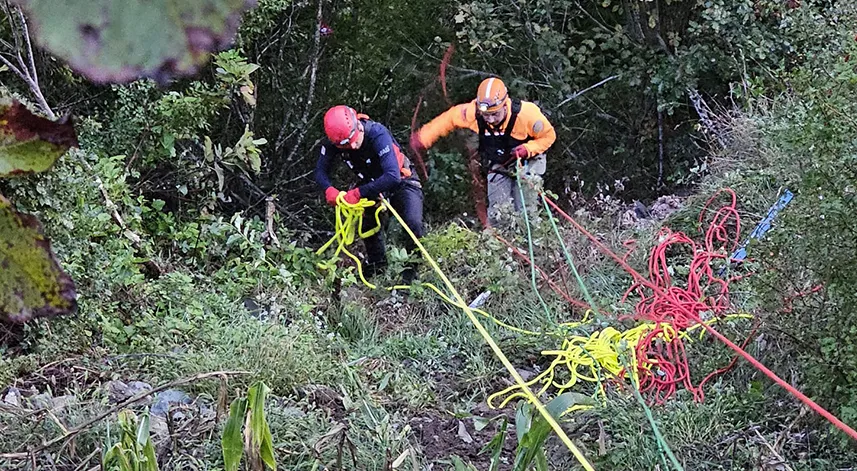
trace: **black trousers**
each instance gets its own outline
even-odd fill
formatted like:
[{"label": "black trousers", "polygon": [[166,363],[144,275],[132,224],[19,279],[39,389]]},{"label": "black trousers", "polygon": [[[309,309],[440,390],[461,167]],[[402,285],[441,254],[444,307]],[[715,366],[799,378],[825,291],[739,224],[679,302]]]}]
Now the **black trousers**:
[{"label": "black trousers", "polygon": [[[402,181],[398,189],[390,195],[386,195],[392,206],[418,238],[423,236],[423,202],[424,198],[421,183],[417,180],[412,178]],[[386,256],[385,231],[388,227],[391,216],[383,211],[381,217],[382,230],[370,237],[364,239],[367,257],[367,264],[371,266],[380,266],[386,264]],[[375,220],[375,210],[369,210],[364,213],[362,222],[364,232],[377,226]],[[417,248],[411,237],[405,237],[405,248],[411,253]]]}]

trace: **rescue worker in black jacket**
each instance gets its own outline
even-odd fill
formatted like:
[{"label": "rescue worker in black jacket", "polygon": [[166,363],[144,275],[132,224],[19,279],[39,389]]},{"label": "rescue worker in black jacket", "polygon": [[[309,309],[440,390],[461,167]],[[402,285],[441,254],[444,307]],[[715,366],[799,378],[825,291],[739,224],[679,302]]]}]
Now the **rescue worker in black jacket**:
[{"label": "rescue worker in black jacket", "polygon": [[[324,190],[327,203],[335,207],[340,190],[332,184],[330,175],[335,164],[341,161],[348,166],[357,178],[357,184],[345,193],[344,200],[354,205],[362,198],[377,200],[382,195],[387,199],[417,237],[423,236],[423,193],[421,183],[412,169],[411,162],[403,153],[399,144],[385,126],[345,105],[329,108],[324,117],[324,128],[327,139],[321,146],[315,172],[316,183]],[[367,259],[365,274],[371,275],[386,267],[386,255],[385,238],[383,230],[364,240]],[[363,215],[363,230],[367,231],[376,226],[374,210],[368,210]],[[409,264],[402,275],[402,284],[410,284],[416,276],[414,264]],[[416,246],[408,236],[404,247],[412,254]],[[384,226],[388,225],[389,217],[385,215],[381,221]]]}]

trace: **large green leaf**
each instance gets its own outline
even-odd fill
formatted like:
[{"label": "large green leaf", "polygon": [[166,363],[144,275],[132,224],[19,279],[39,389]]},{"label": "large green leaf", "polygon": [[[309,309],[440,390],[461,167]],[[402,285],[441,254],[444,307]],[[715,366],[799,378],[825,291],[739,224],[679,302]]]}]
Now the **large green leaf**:
[{"label": "large green leaf", "polygon": [[96,82],[123,82],[146,76],[163,82],[174,75],[185,75],[193,73],[206,61],[211,51],[225,47],[232,39],[239,24],[242,12],[256,4],[255,0],[12,0],[27,12],[38,43],[52,53],[68,62],[71,67]]},{"label": "large green leaf", "polygon": [[243,454],[243,443],[241,429],[247,409],[247,398],[236,398],[230,406],[229,415],[222,434],[221,442],[224,461],[224,471],[237,471]]},{"label": "large green leaf", "polygon": [[258,447],[261,459],[267,466],[276,471],[277,467],[273,449],[273,441],[271,432],[265,416],[264,406],[266,397],[270,389],[262,382],[257,382],[248,389],[248,400],[250,412],[250,419],[251,433],[253,446]]},{"label": "large green leaf", "polygon": [[141,471],[158,471],[157,457],[150,434],[150,416],[147,410],[141,418],[137,429],[136,438],[137,445],[142,452],[139,458],[141,461]]},{"label": "large green leaf", "polygon": [[44,235],[36,218],[16,212],[10,202],[0,195],[0,321],[24,322],[35,317],[51,317],[73,312],[76,308],[76,296],[74,283],[59,265],[50,248],[50,243]]},{"label": "large green leaf", "polygon": [[0,177],[45,171],[72,146],[78,145],[74,128],[69,122],[54,122],[35,115],[19,102],[15,101],[9,103],[0,103]]},{"label": "large green leaf", "polygon": [[[523,471],[529,468],[534,463],[537,470],[547,469],[546,458],[544,454],[544,444],[553,429],[543,416],[533,407],[528,404],[524,403],[519,407],[516,417],[516,428],[520,427],[518,434],[519,443],[516,452],[516,459],[513,467],[514,471]],[[592,404],[592,398],[578,393],[568,392],[556,397],[547,404],[545,408],[550,416],[557,421],[571,407],[576,404]]]}]

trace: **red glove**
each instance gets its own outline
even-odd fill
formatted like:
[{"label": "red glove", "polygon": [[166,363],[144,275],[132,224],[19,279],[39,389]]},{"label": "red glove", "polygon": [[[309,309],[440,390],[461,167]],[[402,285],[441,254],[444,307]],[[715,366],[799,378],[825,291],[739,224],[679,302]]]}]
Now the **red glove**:
[{"label": "red glove", "polygon": [[356,204],[360,201],[361,197],[359,188],[355,188],[348,191],[344,197],[345,202],[349,204]]},{"label": "red glove", "polygon": [[412,133],[410,137],[410,146],[412,150],[415,154],[419,156],[423,156],[427,152],[427,148],[423,144],[420,139],[418,133]]},{"label": "red glove", "polygon": [[337,206],[337,198],[340,192],[339,190],[331,186],[326,189],[325,194],[325,198],[328,205],[333,206]]},{"label": "red glove", "polygon": [[529,151],[522,145],[520,145],[512,149],[511,154],[513,156],[517,158],[523,159],[529,157]]}]

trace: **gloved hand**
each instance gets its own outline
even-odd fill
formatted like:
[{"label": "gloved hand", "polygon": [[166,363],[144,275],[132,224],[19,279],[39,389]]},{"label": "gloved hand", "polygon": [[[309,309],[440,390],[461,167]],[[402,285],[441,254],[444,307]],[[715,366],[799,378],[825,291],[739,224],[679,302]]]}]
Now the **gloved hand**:
[{"label": "gloved hand", "polygon": [[340,192],[339,190],[331,186],[326,189],[325,194],[325,198],[328,205],[333,206],[337,206],[337,198]]},{"label": "gloved hand", "polygon": [[423,145],[419,137],[419,133],[412,133],[410,137],[410,146],[412,150],[415,154],[419,156],[423,156],[427,152],[427,148]]},{"label": "gloved hand", "polygon": [[523,145],[519,145],[512,149],[511,154],[513,156],[517,158],[523,159],[529,157],[529,153],[527,149]]},{"label": "gloved hand", "polygon": [[349,204],[355,204],[359,202],[361,198],[360,192],[359,188],[355,188],[348,191],[344,197],[345,202]]}]

